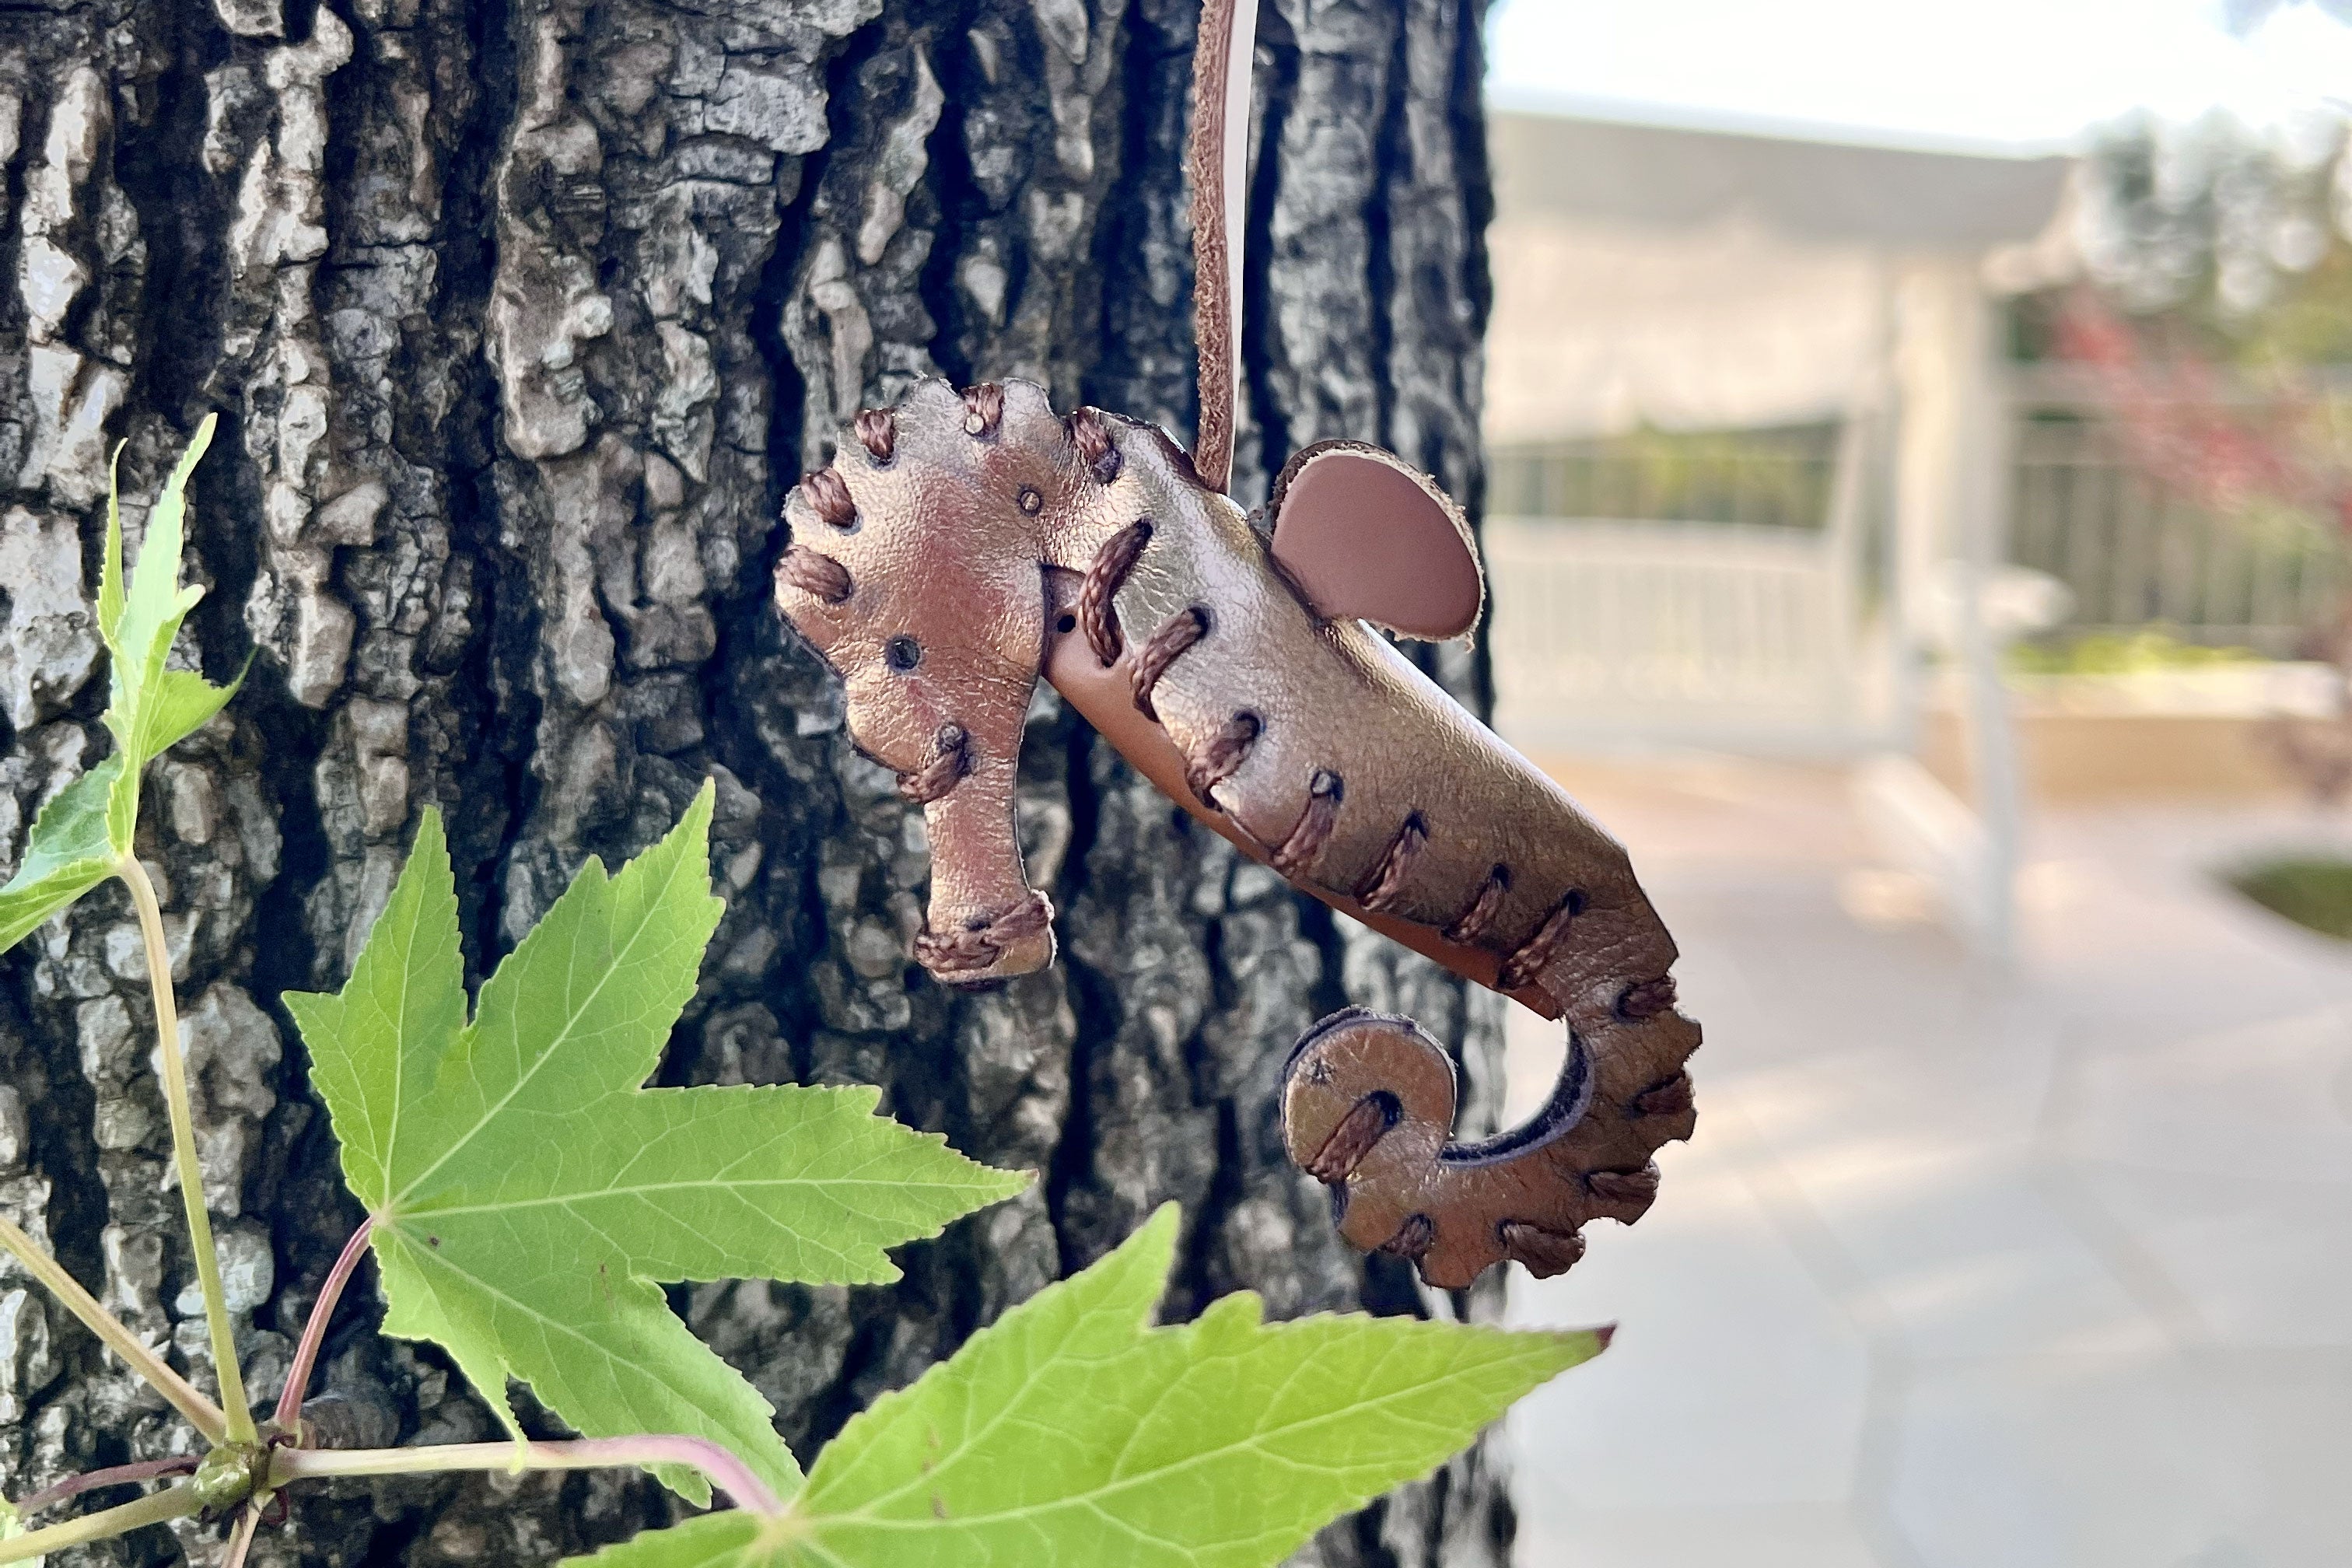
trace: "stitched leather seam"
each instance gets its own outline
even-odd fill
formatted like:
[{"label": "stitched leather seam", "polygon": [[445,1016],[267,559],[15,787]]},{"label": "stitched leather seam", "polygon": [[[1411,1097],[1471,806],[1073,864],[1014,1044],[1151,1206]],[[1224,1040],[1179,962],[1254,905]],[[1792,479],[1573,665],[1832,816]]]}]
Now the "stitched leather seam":
[{"label": "stitched leather seam", "polygon": [[886,465],[892,460],[895,452],[896,410],[879,409],[864,409],[855,416],[854,430],[858,441],[877,465]]},{"label": "stitched leather seam", "polygon": [[1404,882],[1428,839],[1425,825],[1418,811],[1409,814],[1384,855],[1370,886],[1358,895],[1358,901],[1372,912],[1386,912],[1401,893]]},{"label": "stitched leather seam", "polygon": [[1207,635],[1213,619],[1206,605],[1195,605],[1173,614],[1154,631],[1138,651],[1130,679],[1133,700],[1139,711],[1156,723],[1160,721],[1151,700],[1151,692],[1173,661]]},{"label": "stitched leather seam", "polygon": [[1203,803],[1214,806],[1209,792],[1240,768],[1264,729],[1256,714],[1243,710],[1228,720],[1199,757],[1188,761],[1188,781],[1194,793]]},{"label": "stitched leather seam", "polygon": [[1310,784],[1308,799],[1297,826],[1270,857],[1269,865],[1279,874],[1292,880],[1299,879],[1317,857],[1330,835],[1344,791],[1341,776],[1327,769],[1317,769]]},{"label": "stitched leather seam", "polygon": [[1098,549],[1085,575],[1077,603],[1078,620],[1089,646],[1103,668],[1111,668],[1123,652],[1123,637],[1115,614],[1114,600],[1152,536],[1153,523],[1144,518],[1116,533]]},{"label": "stitched leather seam", "polygon": [[1510,877],[1507,867],[1498,864],[1492,869],[1469,908],[1441,933],[1447,941],[1462,946],[1475,945],[1491,923],[1509,884]]},{"label": "stitched leather seam", "polygon": [[905,800],[924,806],[944,796],[970,773],[971,758],[968,732],[961,726],[953,723],[942,726],[937,737],[939,752],[932,761],[919,769],[898,774],[897,790]]},{"label": "stitched leather seam", "polygon": [[839,562],[797,543],[788,547],[780,564],[780,574],[793,587],[829,604],[838,604],[849,597],[853,585],[850,573]]},{"label": "stitched leather seam", "polygon": [[1508,956],[1498,973],[1496,984],[1506,991],[1518,989],[1532,981],[1547,963],[1572,921],[1585,905],[1581,891],[1572,890],[1566,894],[1536,932]]},{"label": "stitched leather seam", "polygon": [[962,395],[967,411],[963,427],[967,434],[976,438],[993,438],[1000,427],[1005,402],[1003,390],[1001,384],[991,383],[979,384],[966,390]]},{"label": "stitched leather seam", "polygon": [[926,930],[916,937],[913,949],[919,963],[935,974],[985,968],[996,962],[1006,946],[1043,932],[1050,923],[1050,908],[1043,895],[1032,890],[1024,901],[978,928],[940,935]]}]

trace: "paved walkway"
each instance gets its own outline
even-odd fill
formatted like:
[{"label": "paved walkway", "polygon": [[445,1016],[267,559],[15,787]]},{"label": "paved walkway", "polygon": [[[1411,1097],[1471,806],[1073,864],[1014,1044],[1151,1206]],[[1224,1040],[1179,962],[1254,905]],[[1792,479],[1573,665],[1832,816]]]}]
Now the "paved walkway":
[{"label": "paved walkway", "polygon": [[[2247,905],[2211,879],[2212,868],[2268,847],[2352,844],[2352,827],[2290,808],[2135,808],[2044,814],[2035,825],[2020,964],[2007,974],[1973,963],[1938,927],[1907,919],[1906,889],[1874,876],[1834,773],[1725,762],[1564,777],[1626,842],[1683,948],[1682,996],[1706,1026],[1696,1142],[1664,1151],[1661,1201],[1638,1227],[1596,1231],[1589,1258],[1563,1279],[1514,1282],[1513,1314],[1522,1323],[1621,1323],[1612,1352],[1527,1401],[1512,1417],[1522,1513],[1520,1568],[2333,1568],[2352,1561],[2352,952]],[[1513,1036],[1514,1098],[1538,1100],[1558,1061],[1548,1030]]]}]

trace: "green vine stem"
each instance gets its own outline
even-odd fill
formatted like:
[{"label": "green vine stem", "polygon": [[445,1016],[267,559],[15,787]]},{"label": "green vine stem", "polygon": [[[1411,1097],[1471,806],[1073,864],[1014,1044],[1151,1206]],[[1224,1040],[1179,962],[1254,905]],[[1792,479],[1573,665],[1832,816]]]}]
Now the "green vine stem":
[{"label": "green vine stem", "polygon": [[0,1564],[26,1562],[69,1547],[113,1538],[143,1527],[199,1513],[205,1506],[191,1487],[180,1486],[133,1501],[0,1542]]},{"label": "green vine stem", "polygon": [[43,1252],[27,1234],[0,1215],[0,1247],[16,1258],[33,1276],[130,1367],[164,1396],[211,1443],[219,1444],[227,1433],[223,1411],[180,1375],[92,1297],[58,1262]]},{"label": "green vine stem", "polygon": [[298,1479],[461,1471],[558,1470],[679,1465],[698,1470],[747,1510],[770,1518],[782,1515],[785,1504],[737,1456],[716,1443],[689,1436],[667,1435],[519,1444],[504,1442],[369,1450],[277,1449],[270,1481],[273,1489]]},{"label": "green vine stem", "polygon": [[129,888],[138,912],[156,1020],[158,1045],[173,1136],[173,1153],[204,1300],[226,1428],[226,1442],[251,1443],[258,1436],[244,1387],[222,1284],[194,1136],[192,1104],[180,1043],[167,946],[154,887],[136,856],[124,855],[114,869]]}]

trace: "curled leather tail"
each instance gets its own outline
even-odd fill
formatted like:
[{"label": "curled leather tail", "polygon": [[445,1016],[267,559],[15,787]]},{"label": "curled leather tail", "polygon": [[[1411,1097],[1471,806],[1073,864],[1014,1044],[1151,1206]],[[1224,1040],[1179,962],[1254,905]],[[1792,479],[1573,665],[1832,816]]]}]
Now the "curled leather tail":
[{"label": "curled leather tail", "polygon": [[[1670,1032],[1657,1040],[1612,1042],[1598,1052],[1571,1033],[1561,1072],[1546,1104],[1527,1123],[1489,1139],[1463,1144],[1449,1140],[1458,1098],[1453,1062],[1411,1019],[1349,1009],[1328,1016],[1303,1035],[1283,1073],[1282,1116],[1286,1150],[1302,1170],[1331,1188],[1340,1231],[1354,1247],[1411,1258],[1431,1286],[1460,1289],[1494,1264],[1515,1259],[1540,1278],[1566,1269],[1584,1254],[1583,1226],[1592,1219],[1637,1220],[1655,1198],[1659,1178],[1651,1152],[1692,1131],[1689,1083],[1679,1064],[1697,1044],[1696,1029],[1678,1015],[1661,1010],[1641,1026]],[[1632,1061],[1663,1054],[1675,1070],[1630,1094],[1609,1087],[1622,1061],[1602,1054],[1629,1048]]]}]

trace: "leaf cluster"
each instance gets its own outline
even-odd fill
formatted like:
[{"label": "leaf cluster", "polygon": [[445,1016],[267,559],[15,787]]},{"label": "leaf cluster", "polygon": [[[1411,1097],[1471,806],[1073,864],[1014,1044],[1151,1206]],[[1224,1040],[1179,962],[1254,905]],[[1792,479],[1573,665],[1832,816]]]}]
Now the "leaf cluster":
[{"label": "leaf cluster", "polygon": [[[504,1385],[513,1376],[587,1436],[684,1432],[724,1443],[782,1493],[798,1484],[798,1467],[772,1426],[772,1408],[668,1310],[662,1284],[734,1278],[874,1284],[898,1277],[883,1251],[1027,1186],[1028,1177],[979,1166],[929,1136],[872,1115],[879,1096],[872,1088],[643,1088],[687,999],[721,907],[708,887],[711,788],[705,786],[671,834],[613,878],[593,858],[487,984],[467,1018],[452,873],[437,815],[428,813],[407,865],[341,994],[288,994],[341,1143],[347,1184],[368,1208],[388,1308],[385,1332],[442,1343],[512,1427]],[[707,1499],[698,1478],[676,1477],[680,1490]]]},{"label": "leaf cluster", "polygon": [[[379,1270],[386,1332],[441,1345],[509,1426],[513,1444],[348,1452],[306,1447],[299,1406],[336,1299],[360,1255],[356,1237],[313,1308],[273,1427],[257,1428],[245,1403],[202,1203],[168,973],[151,973],[175,1155],[213,1327],[226,1414],[158,1358],[23,1234],[0,1221],[0,1249],[12,1253],[213,1440],[196,1480],[39,1531],[0,1499],[0,1564],[218,1507],[239,1515],[229,1562],[240,1565],[272,1494],[299,1479],[470,1468],[641,1465],[698,1505],[718,1479],[739,1507],[643,1535],[589,1559],[604,1568],[810,1568],[945,1563],[1239,1568],[1278,1562],[1328,1520],[1442,1461],[1523,1393],[1600,1350],[1604,1338],[1337,1315],[1268,1326],[1255,1295],[1233,1295],[1183,1327],[1154,1327],[1180,1225],[1169,1205],[1110,1256],[1008,1312],[946,1362],[853,1419],[804,1478],[760,1394],[670,1311],[666,1286],[730,1279],[869,1286],[898,1278],[887,1252],[1030,1184],[877,1114],[879,1091],[868,1087],[648,1087],[722,912],[709,881],[712,789],[705,785],[671,832],[614,875],[593,858],[471,999],[465,989],[454,876],[438,814],[426,811],[407,863],[340,992],[289,994]],[[219,711],[235,690],[169,664],[173,640],[202,590],[180,584],[187,482],[215,428],[206,419],[150,513],[136,573],[125,585],[120,510],[110,494],[97,619],[110,658],[111,755],[47,803],[0,899],[1,951],[111,874],[131,883],[151,955],[162,952],[157,899],[132,851],[144,765]],[[506,1394],[518,1380],[584,1442],[525,1442]],[[68,1493],[155,1479],[152,1463],[94,1473],[23,1501],[34,1514]]]},{"label": "leaf cluster", "polygon": [[[613,877],[594,859],[488,983],[467,1017],[453,880],[437,819],[431,816],[342,993],[289,996],[342,1146],[347,1183],[370,1208],[392,1333],[440,1342],[512,1424],[501,1390],[514,1377],[583,1434],[683,1431],[724,1444],[787,1503],[780,1514],[712,1514],[601,1554],[602,1568],[919,1563],[1250,1565],[1276,1562],[1328,1520],[1441,1461],[1526,1391],[1601,1348],[1594,1333],[1532,1334],[1403,1320],[1328,1316],[1269,1327],[1255,1295],[1230,1296],[1181,1329],[1150,1327],[1173,1257],[1179,1219],[1171,1205],[1105,1260],[1009,1312],[908,1389],[881,1398],[820,1455],[804,1485],[760,1396],[667,1311],[660,1285],[727,1277],[871,1284],[897,1277],[882,1250],[1026,1185],[874,1114],[876,1091],[799,1087],[645,1089],[720,911],[709,889],[708,787],[668,836]],[[690,1500],[708,1498],[701,1478],[664,1473]]]},{"label": "leaf cluster", "polygon": [[5,951],[108,877],[131,851],[144,766],[218,712],[243,680],[215,686],[195,672],[169,668],[167,656],[185,617],[204,595],[202,586],[180,584],[184,540],[187,479],[213,437],[215,421],[209,416],[200,426],[150,511],[137,568],[126,589],[119,498],[110,482],[98,607],[98,628],[109,657],[110,700],[104,721],[116,740],[116,752],[55,795],[38,814],[15,874],[0,891],[0,952]]}]

